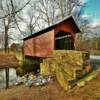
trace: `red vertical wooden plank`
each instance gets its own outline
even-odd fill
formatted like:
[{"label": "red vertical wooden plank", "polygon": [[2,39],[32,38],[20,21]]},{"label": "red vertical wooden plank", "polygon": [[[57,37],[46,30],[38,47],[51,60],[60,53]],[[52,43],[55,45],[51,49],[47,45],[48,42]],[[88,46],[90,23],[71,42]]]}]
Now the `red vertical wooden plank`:
[{"label": "red vertical wooden plank", "polygon": [[37,57],[46,57],[51,56],[52,53],[54,49],[54,30],[50,31],[46,33],[40,35],[36,37],[35,38],[35,45],[36,43],[35,48],[35,53]]},{"label": "red vertical wooden plank", "polygon": [[25,41],[24,42],[24,55],[29,56],[33,56],[34,55],[33,48],[33,44],[34,46],[33,42],[33,38],[31,38]]}]

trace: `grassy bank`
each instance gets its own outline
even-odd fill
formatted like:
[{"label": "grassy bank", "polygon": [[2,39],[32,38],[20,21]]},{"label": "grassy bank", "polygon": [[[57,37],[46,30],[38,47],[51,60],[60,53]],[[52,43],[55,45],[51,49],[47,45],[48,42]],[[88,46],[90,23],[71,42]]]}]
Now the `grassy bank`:
[{"label": "grassy bank", "polygon": [[2,91],[1,93],[0,91],[0,100],[100,100],[100,74],[98,74],[95,79],[92,80],[86,83],[85,86],[80,88],[77,86],[68,91],[64,91],[61,87],[57,82],[56,80],[51,81],[50,83],[46,85],[41,87],[42,86],[36,87],[32,87],[30,88],[24,85],[16,86],[10,89]]}]

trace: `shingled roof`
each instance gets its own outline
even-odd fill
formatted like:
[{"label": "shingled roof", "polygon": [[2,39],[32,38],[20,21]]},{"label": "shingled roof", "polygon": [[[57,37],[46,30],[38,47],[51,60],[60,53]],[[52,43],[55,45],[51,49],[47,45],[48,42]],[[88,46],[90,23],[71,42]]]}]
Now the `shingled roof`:
[{"label": "shingled roof", "polygon": [[13,68],[17,68],[18,66],[18,61],[16,57],[12,55],[0,55],[0,69],[8,67],[11,68],[9,67]]}]

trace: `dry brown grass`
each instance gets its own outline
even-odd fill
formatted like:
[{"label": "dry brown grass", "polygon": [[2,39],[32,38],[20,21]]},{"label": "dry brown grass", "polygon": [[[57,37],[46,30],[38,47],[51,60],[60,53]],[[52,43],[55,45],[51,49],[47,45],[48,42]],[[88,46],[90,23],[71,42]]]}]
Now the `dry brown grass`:
[{"label": "dry brown grass", "polygon": [[1,93],[0,91],[0,100],[100,100],[100,74],[98,74],[96,78],[93,80],[87,83],[85,86],[81,88],[77,87],[77,86],[72,89],[68,91],[64,91],[56,81],[52,81],[52,82],[45,86],[39,87],[32,87],[30,88],[24,85],[14,87],[10,89],[2,91]]},{"label": "dry brown grass", "polygon": [[16,68],[20,65],[18,65],[18,61],[16,57],[12,55],[6,55],[2,54],[2,56],[0,53],[0,68],[8,67],[12,67]]},{"label": "dry brown grass", "polygon": [[12,55],[16,56],[18,60],[23,60],[22,50],[21,52],[21,50],[19,51],[13,52],[10,50],[8,54],[8,52],[6,53],[5,54],[4,50],[0,50],[0,55]]}]

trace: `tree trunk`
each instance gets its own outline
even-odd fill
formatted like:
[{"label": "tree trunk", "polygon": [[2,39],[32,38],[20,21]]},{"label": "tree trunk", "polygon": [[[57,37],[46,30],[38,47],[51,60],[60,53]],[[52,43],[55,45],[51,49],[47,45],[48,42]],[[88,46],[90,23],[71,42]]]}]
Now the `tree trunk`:
[{"label": "tree trunk", "polygon": [[5,53],[7,53],[8,45],[8,34],[9,33],[5,32],[5,42],[4,46],[5,50]]},{"label": "tree trunk", "polygon": [[9,88],[9,68],[5,68],[6,76],[6,88]]},{"label": "tree trunk", "polygon": [[[5,53],[7,53],[8,52],[8,30],[9,30],[9,23],[7,25],[5,25],[5,37],[4,38],[5,39],[4,48],[5,49]],[[8,21],[9,22],[9,21]]]}]

